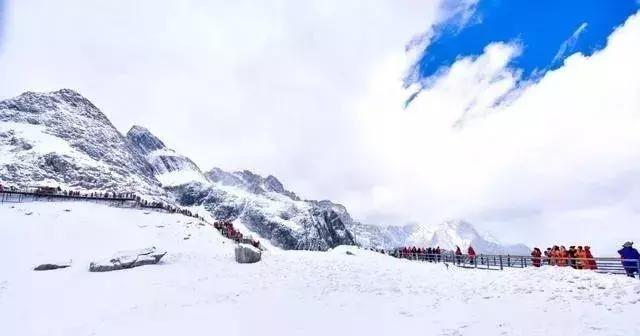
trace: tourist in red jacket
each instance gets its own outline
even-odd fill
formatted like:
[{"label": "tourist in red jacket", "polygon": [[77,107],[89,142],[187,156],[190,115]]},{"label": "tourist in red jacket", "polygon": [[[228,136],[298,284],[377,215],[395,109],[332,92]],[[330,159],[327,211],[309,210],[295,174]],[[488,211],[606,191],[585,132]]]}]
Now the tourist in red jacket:
[{"label": "tourist in red jacket", "polygon": [[534,252],[531,252],[532,259],[532,263],[534,267],[540,267],[541,265],[541,259],[542,253],[540,249],[536,247],[535,247],[533,251]]},{"label": "tourist in red jacket", "polygon": [[469,246],[468,250],[468,254],[470,262],[470,263],[474,263],[476,255],[476,253],[472,246]]},{"label": "tourist in red jacket", "polygon": [[591,252],[590,247],[591,246],[585,246],[584,248],[585,258],[586,256],[585,264],[584,268],[593,270],[597,269],[597,265],[595,260]]}]

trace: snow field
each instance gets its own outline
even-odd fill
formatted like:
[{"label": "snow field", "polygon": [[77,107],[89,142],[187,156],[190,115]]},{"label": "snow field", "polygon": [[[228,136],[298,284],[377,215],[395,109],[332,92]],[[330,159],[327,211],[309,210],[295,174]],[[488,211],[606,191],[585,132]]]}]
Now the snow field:
[{"label": "snow field", "polygon": [[[233,244],[219,235],[212,227],[199,225],[198,221],[185,216],[110,207],[96,203],[58,203],[0,204],[0,329],[3,335],[302,335],[385,335],[409,333],[424,335],[640,335],[640,284],[637,280],[570,269],[550,268],[496,271],[470,270],[396,259],[351,247],[340,247],[326,253],[269,249],[258,264],[242,265],[234,263]],[[169,251],[161,264],[105,273],[89,273],[89,261],[107,257],[119,251],[149,247],[156,246]],[[43,272],[31,271],[36,264],[73,259],[72,268]]]}]

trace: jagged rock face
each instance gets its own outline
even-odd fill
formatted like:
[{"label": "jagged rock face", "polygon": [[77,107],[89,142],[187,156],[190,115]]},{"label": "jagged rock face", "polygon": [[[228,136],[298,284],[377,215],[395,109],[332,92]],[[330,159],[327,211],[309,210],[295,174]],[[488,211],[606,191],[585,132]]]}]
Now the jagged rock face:
[{"label": "jagged rock face", "polygon": [[129,130],[127,134],[127,138],[145,155],[157,150],[166,148],[165,144],[159,139],[155,136],[147,129],[143,127],[135,125]]},{"label": "jagged rock face", "polygon": [[154,177],[161,182],[164,187],[168,187],[188,183],[193,181],[204,182],[208,181],[197,165],[190,159],[166,147],[164,143],[144,127],[138,126],[133,126],[127,134],[127,138],[152,167]]},{"label": "jagged rock face", "polygon": [[285,196],[293,200],[300,200],[300,198],[294,193],[285,189],[282,183],[274,176],[270,175],[265,178],[252,172],[247,170],[231,173],[224,171],[219,168],[214,168],[205,174],[209,181],[218,183],[225,186],[237,187],[256,194],[263,194],[269,192],[277,193]]},{"label": "jagged rock face", "polygon": [[37,93],[27,92],[15,98],[0,102],[0,180],[10,182],[19,186],[26,186],[36,184],[50,184],[94,190],[123,191],[139,190],[154,195],[163,194],[153,175],[152,167],[113,126],[107,118],[90,101],[73,91],[65,89],[56,92],[48,93]]},{"label": "jagged rock face", "polygon": [[[339,212],[332,208],[315,201],[304,201],[292,199],[289,196],[272,191],[261,191],[255,194],[250,185],[248,187],[244,182],[238,186],[222,185],[215,182],[209,185],[197,183],[183,185],[170,189],[179,203],[189,206],[202,206],[210,212],[213,217],[222,220],[234,220],[238,219],[251,231],[275,245],[284,249],[324,250],[340,245],[354,245],[354,240]],[[224,181],[236,180],[230,177],[236,175],[217,170],[218,177],[225,176]]]}]

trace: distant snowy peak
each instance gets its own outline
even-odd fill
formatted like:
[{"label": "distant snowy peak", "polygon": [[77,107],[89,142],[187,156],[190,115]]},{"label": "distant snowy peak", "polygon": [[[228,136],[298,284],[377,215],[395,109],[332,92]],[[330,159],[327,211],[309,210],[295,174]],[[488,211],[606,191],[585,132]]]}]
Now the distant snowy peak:
[{"label": "distant snowy peak", "polygon": [[224,186],[229,186],[236,187],[255,194],[262,194],[271,192],[283,195],[293,200],[300,200],[300,198],[294,193],[285,189],[282,183],[275,177],[270,175],[265,178],[259,175],[247,170],[230,173],[219,168],[213,168],[213,169],[205,173],[205,175],[209,181],[220,184]]},{"label": "distant snowy peak", "polygon": [[439,247],[449,250],[454,250],[459,246],[465,253],[469,246],[473,246],[476,253],[494,254],[529,255],[530,249],[526,246],[521,244],[511,245],[502,243],[487,234],[482,235],[476,230],[472,224],[462,220],[447,220],[431,228],[427,226],[417,225],[418,229],[409,237],[408,242],[411,245]]},{"label": "distant snowy peak", "polygon": [[377,226],[354,223],[350,229],[356,236],[357,242],[365,247],[392,248],[404,246],[437,247],[447,250],[455,250],[458,245],[465,253],[469,246],[473,246],[477,253],[494,254],[528,255],[530,250],[527,246],[520,244],[513,245],[504,244],[487,234],[481,234],[468,222],[461,220],[448,220],[436,225],[418,224],[412,224],[404,226]]},{"label": "distant snowy peak", "polygon": [[127,138],[139,151],[146,159],[148,163],[152,166],[154,175],[159,182],[165,187],[175,186],[193,182],[204,183],[208,183],[207,179],[198,166],[192,160],[185,156],[180,154],[169,148],[157,137],[144,127],[135,125],[127,133]]}]

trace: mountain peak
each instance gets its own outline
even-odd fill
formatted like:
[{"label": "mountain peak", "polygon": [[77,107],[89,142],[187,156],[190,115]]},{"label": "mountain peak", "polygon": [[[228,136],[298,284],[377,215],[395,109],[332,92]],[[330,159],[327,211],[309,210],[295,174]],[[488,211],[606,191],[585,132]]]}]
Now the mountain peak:
[{"label": "mountain peak", "polygon": [[147,154],[153,151],[166,148],[165,144],[157,137],[153,134],[146,128],[138,125],[135,125],[127,132],[126,136],[131,142],[145,154]]},{"label": "mountain peak", "polygon": [[26,120],[35,115],[47,114],[51,115],[57,112],[67,112],[100,120],[105,123],[110,123],[106,117],[102,113],[92,102],[74,90],[68,89],[61,89],[61,90],[50,92],[39,92],[27,91],[16,97],[5,100],[0,102],[0,109],[4,110],[5,119]]},{"label": "mountain peak", "polygon": [[51,92],[51,94],[55,95],[73,97],[86,98],[76,91],[68,88],[64,88],[57,91]]}]

